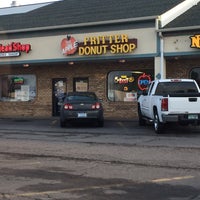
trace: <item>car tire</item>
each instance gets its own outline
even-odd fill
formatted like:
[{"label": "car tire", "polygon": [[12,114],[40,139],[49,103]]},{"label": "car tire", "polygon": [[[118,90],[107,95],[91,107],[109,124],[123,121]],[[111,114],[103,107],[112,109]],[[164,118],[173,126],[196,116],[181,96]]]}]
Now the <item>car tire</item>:
[{"label": "car tire", "polygon": [[98,120],[98,121],[97,124],[98,122],[98,127],[104,127],[104,120]]},{"label": "car tire", "polygon": [[64,128],[65,126],[66,128],[66,122],[62,120],[60,120],[60,127]]},{"label": "car tire", "polygon": [[141,112],[140,104],[139,106],[138,104],[138,112],[139,124],[140,126],[144,126],[146,123],[145,118],[144,120]]},{"label": "car tire", "polygon": [[154,129],[157,134],[163,133],[164,128],[164,124],[160,122],[159,117],[156,109],[154,112],[154,122],[153,120],[154,125]]}]

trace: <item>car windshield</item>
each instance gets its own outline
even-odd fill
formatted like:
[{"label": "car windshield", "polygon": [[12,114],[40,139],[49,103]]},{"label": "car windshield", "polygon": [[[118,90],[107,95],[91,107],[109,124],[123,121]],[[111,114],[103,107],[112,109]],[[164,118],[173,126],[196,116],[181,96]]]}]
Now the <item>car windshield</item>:
[{"label": "car windshield", "polygon": [[74,94],[67,96],[67,100],[70,101],[93,101],[97,100],[97,98],[95,94],[91,93],[86,93],[82,94]]}]

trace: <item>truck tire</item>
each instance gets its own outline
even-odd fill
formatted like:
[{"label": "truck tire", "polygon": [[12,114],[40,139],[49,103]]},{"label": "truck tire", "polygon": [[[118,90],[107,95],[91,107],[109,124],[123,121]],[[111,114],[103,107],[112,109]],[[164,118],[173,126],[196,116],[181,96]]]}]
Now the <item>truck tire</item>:
[{"label": "truck tire", "polygon": [[140,126],[144,126],[146,123],[145,118],[144,120],[141,112],[140,105],[138,105],[138,112],[139,124]]},{"label": "truck tire", "polygon": [[154,112],[154,129],[157,134],[163,133],[164,125],[164,124],[160,122],[159,117],[156,109]]}]

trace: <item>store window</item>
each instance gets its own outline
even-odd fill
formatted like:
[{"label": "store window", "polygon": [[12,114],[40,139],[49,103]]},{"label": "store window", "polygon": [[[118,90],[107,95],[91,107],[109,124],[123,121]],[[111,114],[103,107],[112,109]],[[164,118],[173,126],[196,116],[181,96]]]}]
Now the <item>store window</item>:
[{"label": "store window", "polygon": [[191,70],[190,74],[190,78],[195,80],[198,84],[200,87],[200,68],[195,68]]},{"label": "store window", "polygon": [[73,90],[77,92],[84,92],[88,91],[89,85],[89,81],[88,77],[77,77],[79,78],[74,78],[73,81]]},{"label": "store window", "polygon": [[35,99],[36,95],[36,79],[35,75],[3,75],[1,76],[0,77],[0,100],[3,101],[31,101]]},{"label": "store window", "polygon": [[144,72],[142,71],[113,71],[108,74],[108,99],[111,101],[136,101],[138,96],[142,91],[146,89],[153,78],[153,71],[148,70]]}]

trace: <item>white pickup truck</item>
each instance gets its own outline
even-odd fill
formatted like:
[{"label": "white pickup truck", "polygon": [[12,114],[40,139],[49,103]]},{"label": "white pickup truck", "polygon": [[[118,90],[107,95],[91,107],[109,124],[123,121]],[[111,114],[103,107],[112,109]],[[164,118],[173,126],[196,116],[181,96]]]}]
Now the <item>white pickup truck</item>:
[{"label": "white pickup truck", "polygon": [[147,90],[140,95],[138,99],[138,109],[139,125],[145,125],[146,121],[153,122],[154,126],[155,133],[162,133],[164,130],[164,125],[168,123],[174,122],[183,125],[190,125],[188,124],[200,125],[200,90],[195,80],[189,79],[163,79],[157,80],[151,82]]}]

